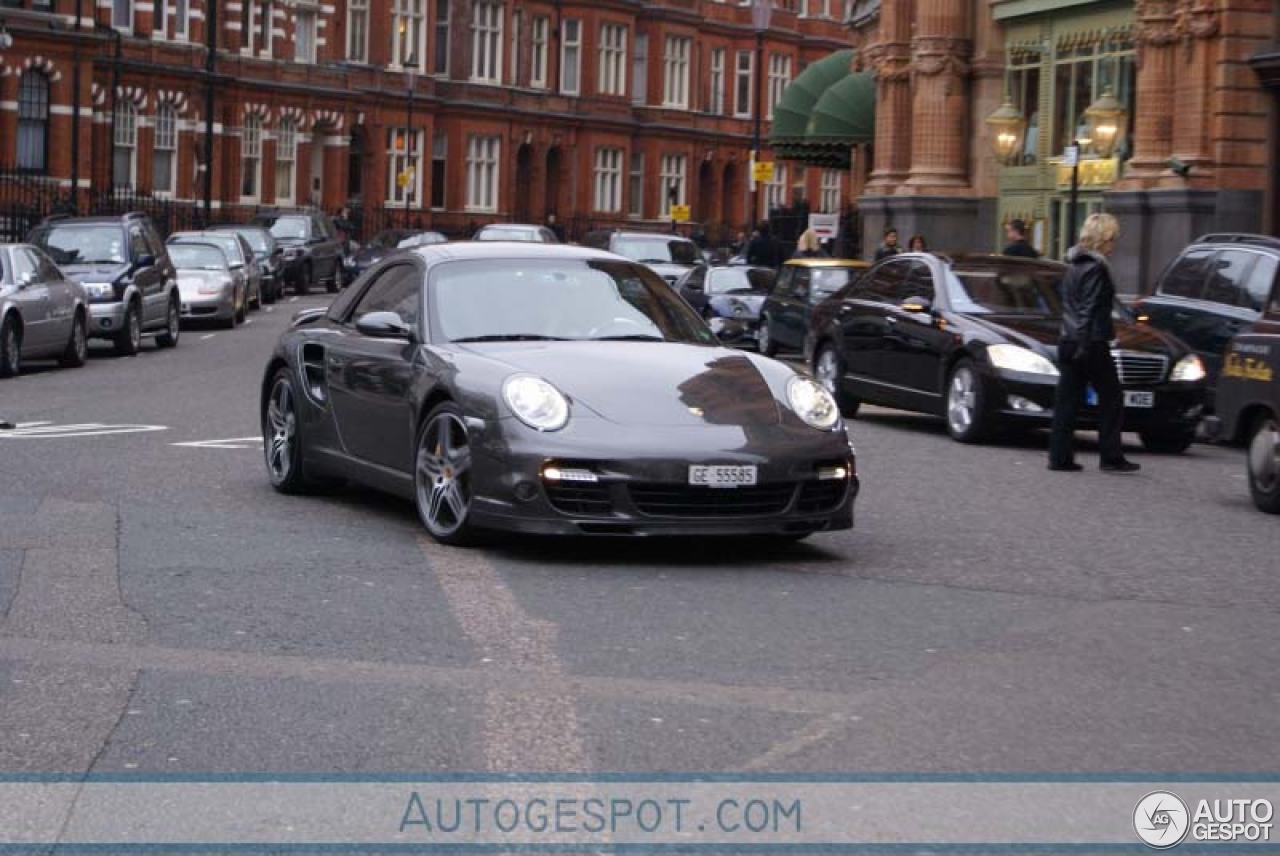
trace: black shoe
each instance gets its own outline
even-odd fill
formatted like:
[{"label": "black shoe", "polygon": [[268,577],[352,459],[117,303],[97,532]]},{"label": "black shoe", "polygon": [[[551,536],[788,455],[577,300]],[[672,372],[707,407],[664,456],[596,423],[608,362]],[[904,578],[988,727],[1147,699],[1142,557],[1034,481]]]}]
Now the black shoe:
[{"label": "black shoe", "polygon": [[1100,464],[1100,469],[1105,472],[1128,473],[1138,472],[1142,468],[1138,463],[1126,460],[1110,463],[1105,462]]},{"label": "black shoe", "polygon": [[1062,464],[1051,463],[1047,466],[1050,471],[1067,472],[1077,472],[1082,471],[1083,467],[1079,464],[1073,462]]}]

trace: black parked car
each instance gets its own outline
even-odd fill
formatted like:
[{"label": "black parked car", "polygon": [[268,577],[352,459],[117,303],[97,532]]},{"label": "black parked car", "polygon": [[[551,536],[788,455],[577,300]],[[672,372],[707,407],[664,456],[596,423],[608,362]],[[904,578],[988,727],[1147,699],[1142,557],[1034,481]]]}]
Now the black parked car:
[{"label": "black parked car", "polygon": [[1160,276],[1155,294],[1138,302],[1133,309],[1153,326],[1174,334],[1194,350],[1204,361],[1211,385],[1218,377],[1227,345],[1235,335],[1259,318],[1278,286],[1280,266],[1280,239],[1249,234],[1210,234],[1202,237],[1185,248]]},{"label": "black parked car", "polygon": [[180,333],[180,299],[176,273],[163,241],[148,216],[137,212],[116,216],[50,218],[34,228],[27,240],[48,254],[63,273],[83,285],[90,301],[89,336],[113,340],[118,355],[136,355],[145,336],[154,336],[158,347],[176,347]]},{"label": "black parked car", "polygon": [[[988,438],[1001,425],[1048,425],[1058,376],[1056,363],[1061,314],[1059,287],[1066,268],[1061,263],[988,255],[947,257],[918,253],[897,256],[876,265],[859,280],[814,310],[805,350],[817,378],[853,413],[861,401],[944,416],[950,436],[964,443]],[[1112,351],[1124,391],[1125,428],[1136,431],[1151,451],[1181,452],[1190,445],[1203,410],[1207,387],[1203,362],[1176,338],[1137,322],[1117,303],[1116,337]],[[1082,423],[1096,420],[1096,394],[1090,393],[1081,412]]]},{"label": "black parked car", "polygon": [[305,489],[311,477],[350,478],[415,501],[421,521],[432,536],[447,543],[465,541],[482,529],[564,534],[756,534],[791,540],[814,532],[850,528],[857,483],[853,453],[835,402],[820,385],[790,365],[723,347],[689,306],[646,267],[603,252],[562,245],[469,242],[428,246],[386,258],[325,309],[302,313],[282,336],[264,374],[260,405],[266,464],[273,487],[287,494]]},{"label": "black parked car", "polygon": [[282,248],[284,266],[283,273],[284,281],[292,286],[296,294],[306,294],[313,284],[324,283],[329,293],[338,292],[346,282],[343,261],[344,245],[338,238],[330,218],[318,213],[262,213],[254,216],[254,223],[267,228]]},{"label": "black parked car", "polygon": [[255,225],[218,225],[210,227],[207,231],[231,231],[237,233],[249,243],[261,273],[261,300],[267,304],[275,303],[283,294],[284,288],[283,270],[284,266],[284,256],[283,249],[269,230],[264,227]]},{"label": "black parked car", "polygon": [[1235,337],[1228,347],[1216,388],[1217,415],[1205,421],[1210,433],[1227,442],[1247,442],[1247,472],[1251,494],[1256,506],[1263,511],[1280,514],[1280,292],[1265,304],[1262,317]]},{"label": "black parked car", "polygon": [[676,289],[695,310],[705,318],[722,342],[733,345],[755,345],[761,309],[765,299],[773,288],[778,273],[771,268],[735,265],[694,268],[677,282]]},{"label": "black parked car", "polygon": [[812,310],[824,300],[843,289],[862,275],[868,266],[865,261],[816,257],[789,260],[783,264],[774,287],[761,308],[761,317],[757,339],[761,352],[772,357],[780,350],[799,351],[804,347]]},{"label": "black parked car", "polygon": [[440,232],[415,229],[397,229],[385,229],[356,251],[347,257],[347,282],[352,281],[370,267],[392,251],[426,245],[447,242],[447,237]]}]

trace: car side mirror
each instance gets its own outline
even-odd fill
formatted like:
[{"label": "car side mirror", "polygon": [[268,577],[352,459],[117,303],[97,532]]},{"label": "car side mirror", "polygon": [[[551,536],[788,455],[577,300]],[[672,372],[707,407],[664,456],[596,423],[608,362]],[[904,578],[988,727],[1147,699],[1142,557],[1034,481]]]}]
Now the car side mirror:
[{"label": "car side mirror", "polygon": [[29,270],[22,273],[17,279],[17,288],[24,289],[34,285],[38,279],[37,271]]},{"label": "car side mirror", "polygon": [[155,256],[151,254],[142,254],[134,261],[133,268],[136,270],[148,267],[152,267],[156,264],[157,260]]},{"label": "car side mirror", "polygon": [[931,313],[933,309],[932,301],[926,297],[920,296],[913,296],[902,301],[898,306],[904,311],[916,313]]},{"label": "car side mirror", "polygon": [[357,319],[355,324],[357,331],[364,335],[372,338],[391,339],[401,339],[412,342],[415,338],[412,326],[408,324],[396,313],[387,311],[375,311],[364,314]]}]

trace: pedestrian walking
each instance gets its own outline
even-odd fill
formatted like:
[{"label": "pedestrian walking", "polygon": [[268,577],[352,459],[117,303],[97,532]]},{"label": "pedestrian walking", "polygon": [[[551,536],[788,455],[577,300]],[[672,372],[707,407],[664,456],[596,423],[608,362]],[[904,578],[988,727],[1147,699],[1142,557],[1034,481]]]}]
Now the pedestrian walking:
[{"label": "pedestrian walking", "polygon": [[925,238],[922,234],[918,233],[911,236],[909,240],[908,247],[908,252],[928,252],[928,246]]},{"label": "pedestrian walking", "polygon": [[874,261],[878,261],[901,253],[902,250],[898,243],[898,232],[896,228],[890,227],[885,230],[883,234],[883,242],[876,251],[874,257]]},{"label": "pedestrian walking", "polygon": [[759,225],[757,231],[748,244],[746,261],[750,265],[762,266],[772,268],[778,267],[782,261],[778,244],[771,232],[769,221],[762,221]]},{"label": "pedestrian walking", "polygon": [[1003,255],[1036,259],[1040,257],[1040,253],[1026,240],[1026,223],[1020,219],[1012,219],[1005,224],[1005,234],[1008,242],[1003,251]]},{"label": "pedestrian walking", "polygon": [[1059,376],[1055,397],[1048,468],[1055,471],[1078,471],[1083,468],[1074,461],[1074,435],[1078,410],[1087,389],[1093,388],[1098,399],[1100,469],[1111,472],[1135,472],[1141,466],[1124,458],[1122,441],[1123,394],[1109,345],[1115,334],[1112,318],[1116,289],[1108,260],[1119,234],[1119,224],[1112,215],[1090,214],[1081,228],[1077,245],[1068,252],[1066,273],[1062,282],[1063,315],[1058,348]]}]

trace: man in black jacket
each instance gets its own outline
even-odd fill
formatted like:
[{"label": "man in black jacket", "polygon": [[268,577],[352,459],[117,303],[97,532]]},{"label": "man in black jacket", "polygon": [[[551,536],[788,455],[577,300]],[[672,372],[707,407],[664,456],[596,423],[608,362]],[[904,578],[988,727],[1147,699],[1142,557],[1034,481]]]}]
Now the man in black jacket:
[{"label": "man in black jacket", "polygon": [[1026,239],[1026,223],[1020,219],[1014,219],[1005,224],[1005,232],[1008,243],[1002,251],[1004,255],[1036,259],[1040,257],[1039,253]]},{"label": "man in black jacket", "polygon": [[777,268],[781,263],[781,253],[776,239],[772,236],[769,221],[762,221],[758,227],[757,233],[749,241],[746,252],[746,260],[749,265],[756,265],[771,268]]},{"label": "man in black jacket", "polygon": [[1049,470],[1078,471],[1083,468],[1074,462],[1074,435],[1077,412],[1088,384],[1092,386],[1098,397],[1100,469],[1111,472],[1135,472],[1140,466],[1124,458],[1122,444],[1123,395],[1109,344],[1115,335],[1112,316],[1116,292],[1107,257],[1113,250],[1119,227],[1115,218],[1108,214],[1093,214],[1087,218],[1081,230],[1078,244],[1067,255],[1068,268],[1062,283],[1063,317],[1058,350],[1059,381],[1056,390],[1049,456]]}]

